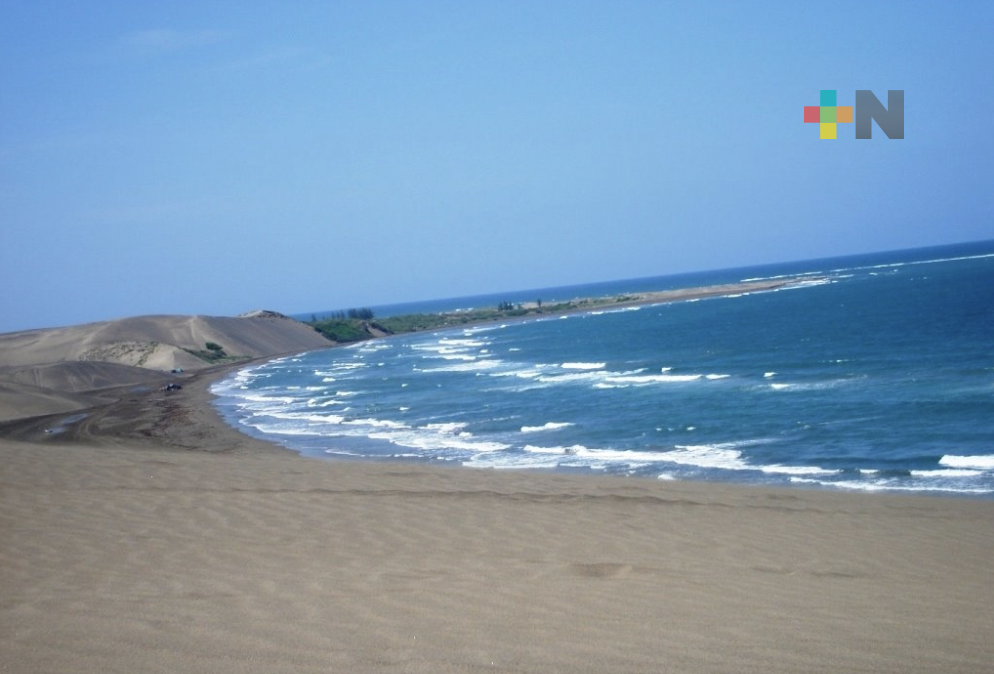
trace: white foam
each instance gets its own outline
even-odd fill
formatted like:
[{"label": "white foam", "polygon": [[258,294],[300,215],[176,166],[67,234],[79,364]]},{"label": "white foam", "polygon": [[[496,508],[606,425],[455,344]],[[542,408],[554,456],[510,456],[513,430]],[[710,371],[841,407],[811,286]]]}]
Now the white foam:
[{"label": "white foam", "polygon": [[444,434],[452,434],[461,432],[467,424],[464,422],[447,422],[443,423],[433,423],[420,427],[424,429]]},{"label": "white foam", "polygon": [[341,374],[342,371],[348,372],[348,371],[361,369],[367,367],[367,363],[357,362],[349,362],[347,363],[337,363],[328,370],[314,370],[314,374],[320,376],[333,376]]},{"label": "white foam", "polygon": [[[994,253],[955,257],[951,258],[942,258],[927,260],[921,260],[897,263],[892,263],[869,266],[858,267],[852,268],[858,270],[895,268],[906,266],[910,266],[951,262],[966,261],[980,259],[984,259],[994,257]],[[840,269],[834,271],[849,271],[849,269]]]},{"label": "white foam", "polygon": [[467,338],[465,339],[460,339],[444,337],[438,341],[438,344],[450,346],[467,347],[481,347],[487,345],[487,341],[476,340]]},{"label": "white foam", "polygon": [[330,400],[321,401],[317,398],[313,398],[307,401],[307,406],[310,407],[322,408],[334,405],[339,405],[344,404],[344,400],[328,399]]},{"label": "white foam", "polygon": [[672,463],[703,468],[712,468],[730,470],[747,470],[751,468],[741,457],[741,452],[734,448],[736,444],[717,444],[713,445],[698,445],[678,446],[673,451],[662,453],[660,460]]},{"label": "white foam", "polygon": [[285,405],[297,402],[297,398],[286,396],[276,396],[253,393],[239,395],[239,397],[248,402],[261,403],[278,403],[282,405]]},{"label": "white foam", "polygon": [[926,478],[953,478],[974,477],[983,475],[984,471],[980,470],[962,469],[939,469],[937,470],[912,470],[911,475],[915,477]]},{"label": "white foam", "polygon": [[831,278],[824,278],[804,280],[774,289],[773,292],[789,290],[802,289],[814,287],[831,284],[836,282],[838,278],[849,278],[846,276],[837,276],[835,279]]},{"label": "white foam", "polygon": [[490,370],[499,367],[504,364],[501,360],[474,360],[467,362],[463,362],[456,364],[430,368],[415,368],[415,370],[422,372],[470,372]]},{"label": "white foam", "polygon": [[366,419],[357,419],[347,420],[340,422],[344,425],[350,425],[377,428],[402,429],[411,428],[407,424],[390,420],[383,420],[372,418]]},{"label": "white foam", "polygon": [[762,472],[772,474],[797,475],[831,475],[838,474],[839,471],[826,469],[812,466],[787,466],[776,464],[761,466],[759,468]]},{"label": "white foam", "polygon": [[945,455],[939,460],[939,464],[953,468],[975,469],[982,470],[994,470],[994,455],[967,456],[949,455]]},{"label": "white foam", "polygon": [[541,366],[518,370],[512,370],[492,373],[488,376],[495,377],[515,377],[525,379],[532,379],[541,376],[545,369]]},{"label": "white foam", "polygon": [[666,374],[658,375],[620,375],[607,377],[606,382],[612,384],[626,384],[643,385],[657,383],[682,383],[694,381],[701,379],[705,375],[699,374],[673,375]]},{"label": "white foam", "polygon": [[467,467],[486,468],[496,470],[521,470],[554,469],[563,464],[561,457],[550,455],[485,453],[475,455],[461,464]]},{"label": "white foam", "polygon": [[816,391],[836,388],[853,382],[853,379],[837,379],[833,380],[829,380],[809,382],[783,383],[773,383],[769,384],[769,389],[780,391],[786,390],[795,391]]},{"label": "white foam", "polygon": [[560,429],[573,426],[573,423],[565,422],[549,422],[541,426],[521,426],[521,433],[530,433]]},{"label": "white foam", "polygon": [[603,369],[606,365],[606,363],[600,362],[601,363],[593,362],[565,362],[559,366],[564,369],[585,370],[596,370]]},{"label": "white foam", "polygon": [[324,433],[305,427],[301,428],[295,427],[285,427],[271,424],[259,423],[251,423],[243,420],[244,425],[254,428],[259,431],[266,434],[283,435],[308,436],[324,436]]},{"label": "white foam", "polygon": [[370,342],[361,342],[356,350],[361,353],[370,353],[382,351],[392,348],[391,343],[380,341],[372,341]]},{"label": "white foam", "polygon": [[580,445],[544,447],[529,445],[525,445],[524,451],[535,454],[547,454],[574,457],[594,462],[598,465],[602,466],[613,463],[620,463],[628,465],[643,465],[668,460],[669,452],[656,452],[608,449],[593,449]]},{"label": "white foam", "polygon": [[581,371],[575,373],[552,375],[545,375],[537,377],[539,381],[547,383],[563,383],[576,382],[597,381],[604,373],[593,371]]},{"label": "white foam", "polygon": [[445,432],[435,432],[423,429],[397,430],[371,433],[367,436],[374,439],[382,439],[399,446],[430,452],[434,451],[455,450],[474,452],[496,452],[507,449],[509,445],[494,441],[472,440]]},{"label": "white foam", "polygon": [[873,492],[885,491],[906,492],[944,492],[966,494],[990,494],[993,490],[981,488],[970,488],[925,482],[916,484],[898,483],[884,479],[861,481],[843,481],[821,480],[796,477],[789,478],[792,483],[817,485],[849,490]]},{"label": "white foam", "polygon": [[344,416],[331,414],[316,414],[304,412],[291,412],[281,413],[273,411],[265,415],[277,419],[304,421],[316,424],[341,424],[346,421]]}]

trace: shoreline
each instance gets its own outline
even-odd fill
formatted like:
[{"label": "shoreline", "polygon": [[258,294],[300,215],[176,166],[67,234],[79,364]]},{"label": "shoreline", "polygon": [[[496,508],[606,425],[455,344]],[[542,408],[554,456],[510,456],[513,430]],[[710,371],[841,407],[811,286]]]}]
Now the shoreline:
[{"label": "shoreline", "polygon": [[990,641],[994,507],[992,502],[893,495],[887,496],[586,476],[458,469],[387,462],[369,463],[310,459],[240,432],[225,421],[211,403],[210,384],[233,367],[190,376],[181,391],[139,393],[93,411],[70,433],[46,437],[40,425],[22,424],[20,439],[0,438],[0,625],[0,671],[153,672],[476,672],[641,672],[660,669],[673,672],[984,672],[994,654]]},{"label": "shoreline", "polygon": [[[130,385],[103,391],[120,399],[84,409],[0,423],[0,671],[32,672],[281,674],[498,671],[527,673],[744,672],[984,672],[994,657],[994,567],[994,500],[640,479],[593,474],[504,471],[400,462],[317,459],[244,433],[227,422],[212,401],[211,384],[235,371],[279,357],[274,355],[182,374],[180,391]],[[82,416],[59,432],[45,433],[64,419]]]}]

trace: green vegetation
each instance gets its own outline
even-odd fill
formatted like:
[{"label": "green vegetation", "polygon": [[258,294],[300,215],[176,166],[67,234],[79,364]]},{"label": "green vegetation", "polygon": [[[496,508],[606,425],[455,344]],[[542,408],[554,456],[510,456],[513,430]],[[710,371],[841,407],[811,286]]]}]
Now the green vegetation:
[{"label": "green vegetation", "polygon": [[385,317],[373,321],[374,315],[371,309],[352,309],[328,313],[321,319],[312,318],[309,325],[330,340],[340,343],[352,343],[390,334],[398,334],[448,328],[520,317],[547,315],[561,313],[635,299],[629,295],[622,298],[585,299],[545,305],[540,300],[533,305],[527,306],[506,301],[500,302],[496,307],[432,314],[413,314]]},{"label": "green vegetation", "polygon": [[246,359],[246,356],[236,356],[227,354],[222,346],[214,342],[209,341],[205,343],[205,349],[199,350],[183,349],[192,355],[211,364],[215,364],[225,362],[232,362]]},{"label": "green vegetation", "polygon": [[328,339],[341,343],[347,343],[361,341],[376,336],[368,328],[366,323],[362,320],[345,318],[333,318],[311,322],[312,327]]},{"label": "green vegetation", "polygon": [[351,308],[349,309],[330,312],[319,319],[313,314],[310,323],[315,324],[322,322],[332,320],[371,320],[375,317],[373,310],[369,308]]},{"label": "green vegetation", "polygon": [[158,346],[158,342],[152,341],[147,345],[139,359],[137,363],[137,367],[144,367],[149,357],[154,353]]}]

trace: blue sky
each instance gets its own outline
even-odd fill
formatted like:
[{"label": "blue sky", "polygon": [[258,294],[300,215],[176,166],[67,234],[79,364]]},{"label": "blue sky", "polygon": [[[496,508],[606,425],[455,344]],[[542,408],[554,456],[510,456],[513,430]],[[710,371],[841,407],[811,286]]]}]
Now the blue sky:
[{"label": "blue sky", "polygon": [[[3,2],[0,15],[0,332],[154,313],[234,314],[260,307],[295,313],[648,276],[994,238],[994,143],[992,139],[994,2],[285,2]],[[852,105],[856,89],[871,89],[885,105],[887,89],[906,90],[905,140],[889,140],[875,125],[873,140],[855,140],[853,124],[841,124],[837,141],[819,140],[817,126],[803,123],[803,106],[818,104],[819,89],[837,89],[840,105]]]}]

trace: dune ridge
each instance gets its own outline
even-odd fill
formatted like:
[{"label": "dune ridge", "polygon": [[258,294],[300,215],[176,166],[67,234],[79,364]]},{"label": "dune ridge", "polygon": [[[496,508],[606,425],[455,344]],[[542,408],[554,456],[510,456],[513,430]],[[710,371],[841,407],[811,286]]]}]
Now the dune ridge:
[{"label": "dune ridge", "polygon": [[133,386],[160,386],[176,379],[171,370],[198,371],[214,366],[191,352],[204,350],[208,341],[220,345],[229,356],[248,360],[329,347],[332,343],[305,324],[272,311],[257,311],[237,317],[196,316],[143,316],[68,327],[33,330],[0,334],[0,421],[75,410],[110,400],[112,389]]}]

